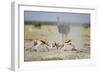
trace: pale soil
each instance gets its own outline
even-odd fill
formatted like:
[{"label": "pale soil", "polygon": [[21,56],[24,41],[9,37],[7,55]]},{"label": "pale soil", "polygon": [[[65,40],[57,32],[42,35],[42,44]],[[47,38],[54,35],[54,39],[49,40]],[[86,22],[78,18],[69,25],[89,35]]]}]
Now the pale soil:
[{"label": "pale soil", "polygon": [[75,51],[64,51],[60,49],[58,50],[53,50],[46,52],[36,52],[32,51],[29,49],[30,50],[27,49],[24,54],[25,55],[24,58],[25,61],[35,61],[48,60],[65,60],[78,59],[86,59],[90,58],[90,53],[89,50],[90,52],[89,48],[87,51],[87,49],[83,49]]}]

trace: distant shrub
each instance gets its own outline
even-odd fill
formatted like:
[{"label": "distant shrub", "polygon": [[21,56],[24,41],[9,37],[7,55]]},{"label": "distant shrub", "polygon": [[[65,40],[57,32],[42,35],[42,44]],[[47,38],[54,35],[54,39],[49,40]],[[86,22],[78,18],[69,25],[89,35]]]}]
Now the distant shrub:
[{"label": "distant shrub", "polygon": [[41,25],[43,24],[40,23],[38,24],[33,25],[37,28],[41,29]]},{"label": "distant shrub", "polygon": [[90,24],[84,24],[85,29],[86,28],[89,28],[90,26]]}]

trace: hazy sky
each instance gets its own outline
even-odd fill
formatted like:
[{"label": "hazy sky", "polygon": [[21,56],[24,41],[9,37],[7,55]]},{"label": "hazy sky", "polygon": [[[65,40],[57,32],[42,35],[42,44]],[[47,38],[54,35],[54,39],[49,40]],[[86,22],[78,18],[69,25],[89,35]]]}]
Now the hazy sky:
[{"label": "hazy sky", "polygon": [[90,14],[84,14],[80,13],[82,14],[78,13],[67,13],[53,12],[45,12],[31,11],[25,11],[24,14],[24,20],[29,21],[57,21],[57,17],[60,17],[60,21],[68,22],[73,23],[89,23],[90,21]]}]

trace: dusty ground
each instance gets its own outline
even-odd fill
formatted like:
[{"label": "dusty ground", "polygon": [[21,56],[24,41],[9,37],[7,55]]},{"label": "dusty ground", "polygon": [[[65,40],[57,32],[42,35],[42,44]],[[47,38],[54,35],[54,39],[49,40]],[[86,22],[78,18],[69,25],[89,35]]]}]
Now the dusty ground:
[{"label": "dusty ground", "polygon": [[78,59],[86,59],[90,58],[90,55],[89,50],[85,49],[81,49],[83,50],[73,51],[69,51],[55,50],[47,52],[37,52],[31,51],[29,50],[25,51],[24,56],[25,54],[24,59],[26,61],[35,61],[48,60],[65,60]]},{"label": "dusty ground", "polygon": [[[84,44],[84,48],[76,50],[77,51],[68,50],[70,51],[65,51],[61,49],[58,49],[50,50],[46,52],[36,52],[31,50],[32,43],[31,42],[36,39],[43,39],[51,41],[54,40],[54,41],[61,40],[62,40],[61,36],[62,38],[61,34],[59,34],[56,27],[55,26],[51,27],[53,26],[43,26],[41,29],[35,28],[31,25],[25,25],[25,32],[24,43],[25,41],[24,46],[25,44],[24,53],[24,60],[25,62],[30,61],[39,61],[43,60],[41,61],[50,60],[65,60],[80,59],[86,59],[90,58],[90,28],[85,28],[82,33],[82,36]],[[52,32],[52,36],[51,34]]]}]

